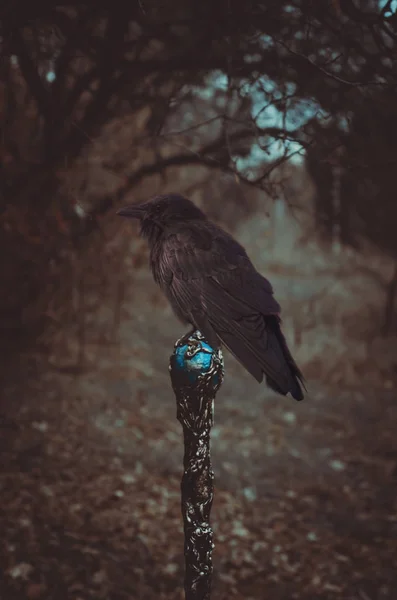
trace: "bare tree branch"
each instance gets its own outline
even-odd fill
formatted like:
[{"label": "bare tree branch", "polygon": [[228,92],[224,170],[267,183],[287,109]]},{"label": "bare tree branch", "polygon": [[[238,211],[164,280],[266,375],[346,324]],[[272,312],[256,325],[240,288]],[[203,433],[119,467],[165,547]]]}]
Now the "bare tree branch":
[{"label": "bare tree branch", "polygon": [[22,35],[18,30],[14,32],[12,39],[11,47],[18,58],[18,61],[21,71],[32,94],[35,99],[38,109],[44,118],[48,118],[50,111],[50,103],[48,93],[38,73],[38,71],[30,55]]}]

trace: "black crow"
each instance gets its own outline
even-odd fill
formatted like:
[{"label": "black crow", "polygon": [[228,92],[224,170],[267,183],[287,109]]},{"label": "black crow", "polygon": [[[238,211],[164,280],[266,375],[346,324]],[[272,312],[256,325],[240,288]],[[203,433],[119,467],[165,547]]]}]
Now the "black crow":
[{"label": "black crow", "polygon": [[274,298],[271,284],[254,267],[242,246],[229,234],[208,220],[205,214],[189,200],[178,194],[158,195],[144,204],[127,206],[118,211],[118,215],[140,219],[141,235],[147,239],[150,247],[150,264],[154,278],[168,298],[176,315],[182,322],[190,324],[201,332],[213,348],[218,348],[222,343],[258,382],[262,382],[264,373],[268,385],[277,392],[284,395],[289,393],[297,400],[303,400],[303,377],[290,352],[280,326],[280,306]]}]

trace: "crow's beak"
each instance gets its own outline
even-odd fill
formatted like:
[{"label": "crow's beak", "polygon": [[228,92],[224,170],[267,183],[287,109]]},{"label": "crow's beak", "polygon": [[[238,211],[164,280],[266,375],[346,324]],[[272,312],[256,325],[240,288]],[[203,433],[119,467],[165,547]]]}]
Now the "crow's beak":
[{"label": "crow's beak", "polygon": [[143,218],[146,211],[146,209],[144,205],[129,205],[117,211],[117,215],[125,217],[142,219]]}]

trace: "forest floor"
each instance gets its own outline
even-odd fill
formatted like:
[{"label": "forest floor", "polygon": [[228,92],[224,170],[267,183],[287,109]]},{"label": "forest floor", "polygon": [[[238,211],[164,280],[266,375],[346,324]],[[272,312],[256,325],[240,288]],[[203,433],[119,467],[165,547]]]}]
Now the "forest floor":
[{"label": "forest floor", "polygon": [[[3,387],[0,409],[1,502],[0,521],[0,600],[86,600],[90,598],[112,600],[183,600],[183,534],[180,507],[180,483],[183,456],[182,435],[168,373],[168,360],[175,340],[184,334],[143,268],[132,286],[133,298],[125,301],[116,338],[106,333],[109,306],[95,318],[85,342],[85,365],[57,353],[22,353]],[[213,600],[332,600],[394,600],[397,596],[397,424],[396,381],[388,380],[386,385],[335,385],[308,375],[309,394],[301,404],[274,394],[254,380],[227,354],[225,358],[225,381],[216,398],[211,447],[216,489],[212,517],[215,538]],[[307,303],[304,297],[297,302],[299,311]]]},{"label": "forest floor", "polygon": [[[20,374],[5,387],[1,416],[1,567],[0,598],[5,600],[40,599],[68,600],[183,599],[183,539],[179,489],[182,466],[182,436],[167,368],[172,345],[181,332],[171,317],[159,321],[163,308],[154,314],[137,314],[122,328],[122,344],[103,346],[98,356],[93,350],[83,371],[67,365],[33,368],[31,359],[21,357]],[[215,477],[215,496],[212,518],[215,535],[213,599],[295,599],[395,600],[397,587],[397,452],[395,391],[382,389],[333,388],[309,381],[309,395],[302,403],[274,395],[247,376],[228,354],[226,358],[226,379],[216,399],[215,424],[212,434],[212,454]]]}]

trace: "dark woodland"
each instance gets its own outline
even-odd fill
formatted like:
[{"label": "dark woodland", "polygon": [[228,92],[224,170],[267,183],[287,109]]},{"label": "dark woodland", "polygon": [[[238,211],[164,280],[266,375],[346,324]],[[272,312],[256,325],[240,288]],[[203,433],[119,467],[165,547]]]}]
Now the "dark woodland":
[{"label": "dark woodland", "polygon": [[271,281],[282,310],[283,328],[288,344],[307,381],[308,393],[299,405],[255,382],[225,350],[225,383],[217,396],[212,444],[215,475],[213,598],[226,599],[395,600],[397,585],[397,393],[397,209],[395,178],[397,167],[397,4],[396,0],[143,0],[51,1],[3,0],[0,4],[0,378],[0,486],[1,492],[0,597],[7,599],[183,599],[183,542],[179,492],[183,442],[167,366],[174,341],[186,333],[149,277],[147,249],[134,226],[115,216],[121,206],[145,201],[156,194],[176,192],[188,197],[243,245],[259,271]]}]

